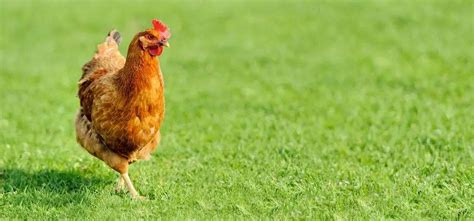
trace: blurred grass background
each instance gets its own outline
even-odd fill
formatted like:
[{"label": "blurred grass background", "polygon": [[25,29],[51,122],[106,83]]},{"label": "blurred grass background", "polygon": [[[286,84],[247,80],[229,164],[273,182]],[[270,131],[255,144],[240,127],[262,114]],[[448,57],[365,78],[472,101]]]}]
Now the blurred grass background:
[{"label": "blurred grass background", "polygon": [[[135,1],[22,1],[0,0],[0,183],[0,218],[34,218],[122,219],[177,218],[214,219],[231,218],[260,219],[264,218],[341,219],[472,219],[473,198],[474,84],[474,8],[472,1]],[[152,160],[132,165],[130,174],[137,188],[148,200],[143,202],[131,201],[127,195],[112,192],[117,175],[77,145],[72,124],[79,103],[75,95],[81,66],[91,58],[96,46],[113,27],[124,35],[121,50],[125,54],[129,42],[135,33],[149,27],[152,18],[160,18],[172,29],[171,48],[165,50],[160,59],[165,76],[167,108],[161,143]]]}]

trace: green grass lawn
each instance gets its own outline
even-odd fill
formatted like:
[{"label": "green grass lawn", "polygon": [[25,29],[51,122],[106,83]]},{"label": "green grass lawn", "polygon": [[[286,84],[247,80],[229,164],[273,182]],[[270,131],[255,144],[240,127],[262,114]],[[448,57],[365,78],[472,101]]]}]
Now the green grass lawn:
[{"label": "green grass lawn", "polygon": [[[411,219],[473,219],[474,175],[474,7],[472,1],[327,1],[211,1],[162,1],[116,2],[6,1],[0,2],[0,218],[146,219],[160,217],[164,219],[289,219]],[[124,54],[133,34],[152,26],[149,21],[156,17],[168,24],[172,33],[171,45],[160,58],[165,76],[167,108],[161,143],[151,160],[132,164],[130,175],[140,193],[148,198],[144,201],[131,200],[128,194],[113,192],[118,175],[100,161],[92,157],[76,143],[73,120],[78,107],[76,92],[82,65],[91,58],[96,46],[113,27],[124,35],[121,50]]]}]

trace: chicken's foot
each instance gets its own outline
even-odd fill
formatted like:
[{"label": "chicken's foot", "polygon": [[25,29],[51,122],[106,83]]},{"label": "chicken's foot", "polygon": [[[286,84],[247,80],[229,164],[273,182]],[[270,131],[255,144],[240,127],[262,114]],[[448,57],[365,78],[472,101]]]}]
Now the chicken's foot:
[{"label": "chicken's foot", "polygon": [[132,197],[132,198],[137,199],[142,199],[145,197],[140,196],[134,187],[128,175],[128,173],[123,173],[125,174],[121,174],[122,179],[124,180],[127,187]]}]

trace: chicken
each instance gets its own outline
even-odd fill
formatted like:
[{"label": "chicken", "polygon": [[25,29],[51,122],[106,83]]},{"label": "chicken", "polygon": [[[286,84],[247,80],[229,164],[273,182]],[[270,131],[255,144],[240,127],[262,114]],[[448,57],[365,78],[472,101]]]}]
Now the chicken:
[{"label": "chicken", "polygon": [[156,148],[160,140],[160,128],[164,118],[165,106],[163,77],[157,57],[161,55],[164,47],[169,47],[168,41],[170,33],[166,25],[155,18],[152,22],[154,28],[146,30],[135,35],[129,46],[126,60],[117,49],[121,39],[119,32],[114,30],[109,33],[105,41],[97,46],[97,52],[90,61],[83,66],[83,75],[78,83],[79,87],[78,95],[80,100],[80,109],[76,117],[75,123],[77,140],[80,145],[91,154],[103,161],[111,168],[120,174],[116,190],[121,190],[125,184],[133,198],[140,198],[129,177],[128,172],[129,164],[142,159],[149,159],[150,155]]}]

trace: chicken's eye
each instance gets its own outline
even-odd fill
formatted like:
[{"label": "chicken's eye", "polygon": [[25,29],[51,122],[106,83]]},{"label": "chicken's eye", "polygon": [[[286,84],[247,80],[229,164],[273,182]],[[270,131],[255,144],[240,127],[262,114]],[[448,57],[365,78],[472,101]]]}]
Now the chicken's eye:
[{"label": "chicken's eye", "polygon": [[150,40],[151,40],[155,37],[152,35],[146,35],[146,38]]}]

